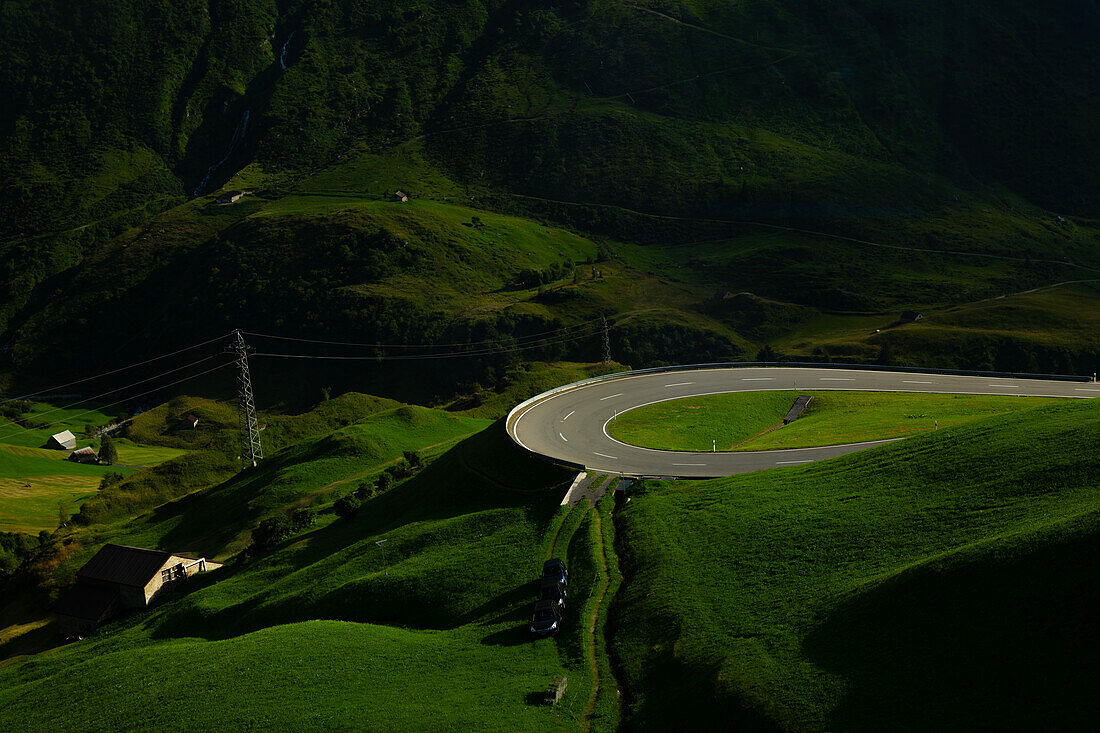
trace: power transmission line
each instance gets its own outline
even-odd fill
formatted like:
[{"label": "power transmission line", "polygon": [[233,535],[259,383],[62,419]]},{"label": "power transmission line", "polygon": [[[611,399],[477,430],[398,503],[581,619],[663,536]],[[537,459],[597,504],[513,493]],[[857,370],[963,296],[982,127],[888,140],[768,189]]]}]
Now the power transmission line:
[{"label": "power transmission line", "polygon": [[235,340],[230,349],[236,356],[236,362],[238,369],[238,412],[241,429],[241,459],[245,466],[255,468],[259,460],[263,457],[248,360],[248,354],[251,349],[247,345],[241,331],[237,330],[235,334]]},{"label": "power transmission line", "polygon": [[54,386],[20,396],[6,398],[0,401],[0,405],[11,401],[28,399],[32,397],[114,374],[133,368],[141,366],[192,350],[226,338],[230,334],[225,334],[197,344],[192,345],[176,351],[122,367],[93,376]]},{"label": "power transmission line", "polygon": [[124,390],[197,365],[215,358],[219,354],[213,354],[186,365],[169,370],[157,375],[143,379],[121,387],[89,397],[77,401],[69,404],[56,407],[38,414],[34,417],[38,417],[54,412],[71,408]]},{"label": "power transmission line", "polygon": [[[308,339],[246,331],[242,330],[242,334],[256,337],[317,344],[389,349],[400,348],[429,348],[474,346],[495,343],[493,339],[471,342],[434,343],[422,344],[396,344],[351,342]],[[598,321],[589,321],[557,329],[518,337],[514,338],[518,342],[546,337],[552,335],[591,327],[595,325]]]},{"label": "power transmission line", "polygon": [[605,316],[601,315],[602,333],[603,355],[603,364],[610,364],[612,360],[611,357],[611,351],[609,335],[609,327]]},{"label": "power transmission line", "polygon": [[464,358],[495,355],[507,351],[522,351],[574,342],[593,336],[599,332],[597,328],[590,331],[562,338],[550,339],[518,345],[502,344],[496,347],[465,351],[448,352],[432,354],[398,355],[330,355],[286,354],[266,352],[256,352],[252,356],[261,357],[307,359],[369,361],[408,361],[453,358]]},{"label": "power transmission line", "polygon": [[[95,412],[100,409],[114,406],[130,400],[135,399],[204,375],[225,367],[230,366],[233,362],[226,362],[210,369],[188,376],[167,384],[109,403],[102,405],[95,409],[89,410],[41,425],[34,429],[39,429],[69,422],[78,417]],[[21,431],[0,436],[0,442],[23,433],[26,429]]]}]

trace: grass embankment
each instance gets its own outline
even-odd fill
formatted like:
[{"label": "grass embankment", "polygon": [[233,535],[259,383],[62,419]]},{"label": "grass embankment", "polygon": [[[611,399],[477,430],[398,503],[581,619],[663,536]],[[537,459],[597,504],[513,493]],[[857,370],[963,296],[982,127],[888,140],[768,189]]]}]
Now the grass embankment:
[{"label": "grass embankment", "polygon": [[[629,444],[664,450],[712,451],[712,440],[717,440],[717,450],[760,450],[809,447],[905,437],[965,423],[977,419],[1052,403],[1057,399],[1003,396],[821,391],[805,390],[730,393],[671,400],[642,407],[621,414],[608,428],[612,437]],[[802,394],[814,395],[812,406],[796,421],[784,427],[781,422],[796,398]]]},{"label": "grass embankment", "polygon": [[[32,731],[68,727],[146,728],[152,716],[158,728],[172,730],[225,727],[401,729],[576,729],[588,693],[555,639],[532,641],[526,628],[536,589],[534,581],[561,517],[559,501],[571,474],[531,459],[512,447],[498,423],[440,455],[413,478],[366,502],[354,519],[329,523],[292,538],[253,563],[232,565],[202,578],[150,611],[115,622],[90,639],[0,670],[0,728]],[[570,677],[570,691],[555,709],[539,704],[547,685],[558,674]],[[313,461],[306,459],[298,467],[304,473]]]},{"label": "grass embankment", "polygon": [[1092,687],[1097,674],[1093,617],[1098,599],[1094,576],[1100,532],[1100,402],[1074,401],[952,428],[820,464],[703,482],[652,484],[620,513],[620,532],[627,538],[629,579],[616,610],[615,641],[634,700],[627,721],[637,727],[699,729],[737,725],[751,729],[846,730],[1088,729],[1100,711]]}]

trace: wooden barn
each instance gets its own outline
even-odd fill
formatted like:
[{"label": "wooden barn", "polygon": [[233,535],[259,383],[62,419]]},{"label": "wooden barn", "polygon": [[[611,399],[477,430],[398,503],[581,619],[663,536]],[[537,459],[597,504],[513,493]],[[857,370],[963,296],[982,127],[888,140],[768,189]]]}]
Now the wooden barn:
[{"label": "wooden barn", "polygon": [[73,450],[76,446],[76,438],[71,431],[66,430],[51,436],[48,440],[45,447],[50,449],[61,450]]},{"label": "wooden barn", "polygon": [[111,618],[127,608],[145,608],[164,589],[185,580],[193,574],[221,566],[204,559],[154,550],[109,544],[99,550],[77,573],[77,582],[57,607],[56,611],[63,635],[84,635],[94,630],[97,625]]},{"label": "wooden barn", "polygon": [[69,461],[87,464],[97,465],[99,462],[99,457],[97,452],[89,446],[72,451],[68,457]]}]

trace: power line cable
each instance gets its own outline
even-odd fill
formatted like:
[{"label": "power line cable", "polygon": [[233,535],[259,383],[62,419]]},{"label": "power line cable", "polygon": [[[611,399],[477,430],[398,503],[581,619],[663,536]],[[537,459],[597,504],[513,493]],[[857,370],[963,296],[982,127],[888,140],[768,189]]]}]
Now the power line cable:
[{"label": "power line cable", "polygon": [[133,368],[144,365],[186,352],[229,337],[229,333],[176,351],[119,368],[96,375],[71,382],[47,388],[20,396],[6,398],[0,401],[0,405],[11,401],[27,399],[39,395],[121,372]]},{"label": "power line cable", "polygon": [[[390,344],[350,342],[309,339],[246,331],[242,330],[241,333],[256,337],[317,344],[375,348],[428,348],[474,346],[496,342],[492,339],[473,342],[460,342],[425,344]],[[522,341],[539,338],[549,335],[583,328],[595,325],[599,321],[590,321],[570,326],[515,338],[518,341]]]},{"label": "power line cable", "polygon": [[574,342],[600,333],[598,328],[587,332],[564,338],[547,339],[537,342],[514,346],[503,344],[494,348],[433,354],[399,355],[330,355],[286,354],[263,352],[253,353],[253,357],[265,357],[303,359],[387,361],[430,360],[434,359],[488,356],[510,351],[521,351],[548,346]]},{"label": "power line cable", "polygon": [[97,399],[159,378],[208,361],[220,355],[221,354],[213,354],[193,362],[129,384],[106,392],[79,400],[70,404],[56,407],[37,414],[36,417],[54,412],[71,408]]},{"label": "power line cable", "polygon": [[[194,374],[164,385],[109,403],[102,405],[97,408],[79,413],[39,426],[33,429],[40,429],[54,426],[97,411],[101,409],[114,406],[130,400],[135,399],[204,375],[225,367],[233,365],[233,362],[226,362],[210,369]],[[21,434],[28,429],[22,431],[0,436],[0,442]]]}]

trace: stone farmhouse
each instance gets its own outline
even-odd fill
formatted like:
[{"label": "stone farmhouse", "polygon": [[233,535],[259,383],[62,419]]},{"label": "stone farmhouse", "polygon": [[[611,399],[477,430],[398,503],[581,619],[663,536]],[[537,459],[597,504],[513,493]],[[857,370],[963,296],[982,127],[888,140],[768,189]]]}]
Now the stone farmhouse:
[{"label": "stone farmhouse", "polygon": [[108,544],[99,550],[77,573],[77,582],[59,604],[56,610],[62,633],[67,636],[88,634],[99,625],[129,608],[145,608],[163,591],[183,582],[196,573],[217,568],[220,564],[197,558],[160,551],[112,544]]}]

